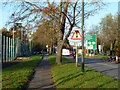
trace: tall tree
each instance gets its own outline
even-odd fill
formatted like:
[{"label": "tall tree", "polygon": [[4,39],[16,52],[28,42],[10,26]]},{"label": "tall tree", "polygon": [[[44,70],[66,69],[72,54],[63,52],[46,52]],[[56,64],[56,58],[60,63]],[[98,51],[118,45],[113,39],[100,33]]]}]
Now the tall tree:
[{"label": "tall tree", "polygon": [[110,46],[111,53],[112,55],[113,45],[113,44],[118,36],[118,32],[117,34],[118,30],[118,23],[117,25],[118,21],[117,17],[114,17],[110,14],[109,14],[104,18],[103,18],[100,24],[101,31],[102,37],[102,42],[108,46],[109,44]]},{"label": "tall tree", "polygon": [[[78,1],[80,0],[76,0],[73,2],[69,2],[69,0],[62,0],[59,2],[51,2],[48,0],[45,2],[31,2],[27,1],[16,3],[16,7],[17,5],[19,9],[16,9],[16,11],[14,13],[16,17],[15,16],[15,21],[23,20],[25,21],[26,19],[26,26],[30,27],[29,26],[30,24],[37,23],[33,26],[35,27],[38,26],[36,27],[40,26],[43,21],[49,20],[51,18],[55,20],[55,22],[58,26],[59,39],[58,42],[58,51],[56,61],[57,64],[61,64],[62,59],[61,56],[62,51],[62,47],[64,43],[67,39],[69,36],[71,32],[73,27],[75,26],[82,27],[78,25],[81,21],[82,2]],[[88,16],[92,15],[104,5],[103,3],[98,0],[94,1],[96,2],[91,2],[87,3],[87,1],[84,6],[85,6],[85,11],[84,18],[88,18]],[[66,36],[65,34],[65,30],[68,30]]]},{"label": "tall tree", "polygon": [[57,30],[56,27],[53,26],[51,21],[49,20],[45,22],[40,26],[39,27],[36,31],[37,32],[33,33],[33,41],[35,46],[39,44],[41,46],[43,46],[41,48],[45,49],[45,46],[48,45],[49,45],[50,49],[50,53],[52,53],[53,42],[55,45],[57,38],[57,32],[56,34]]}]

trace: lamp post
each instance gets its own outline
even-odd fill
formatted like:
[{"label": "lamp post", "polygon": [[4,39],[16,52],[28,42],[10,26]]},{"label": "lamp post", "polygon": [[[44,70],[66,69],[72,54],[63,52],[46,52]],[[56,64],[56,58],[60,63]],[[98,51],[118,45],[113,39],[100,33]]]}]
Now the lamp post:
[{"label": "lamp post", "polygon": [[82,0],[82,72],[84,72],[84,0]]},{"label": "lamp post", "polygon": [[12,14],[13,18],[13,60],[14,58],[14,24],[15,26],[14,14]]}]

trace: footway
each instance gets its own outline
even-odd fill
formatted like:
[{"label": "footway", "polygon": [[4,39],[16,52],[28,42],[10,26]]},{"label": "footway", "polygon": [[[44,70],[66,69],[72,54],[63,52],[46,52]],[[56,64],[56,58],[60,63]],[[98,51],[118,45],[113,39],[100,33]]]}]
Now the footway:
[{"label": "footway", "polygon": [[33,78],[29,84],[29,85],[28,89],[33,88],[37,89],[48,88],[55,88],[54,84],[53,86],[53,81],[50,74],[50,66],[48,60],[48,55],[44,55],[44,58],[43,59],[35,70],[35,74],[34,74]]}]

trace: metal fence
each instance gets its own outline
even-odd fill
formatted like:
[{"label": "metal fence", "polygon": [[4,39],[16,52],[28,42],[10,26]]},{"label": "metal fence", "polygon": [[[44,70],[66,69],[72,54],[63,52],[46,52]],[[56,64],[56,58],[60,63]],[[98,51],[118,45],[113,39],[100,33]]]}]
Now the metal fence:
[{"label": "metal fence", "polygon": [[5,63],[3,62],[8,62],[13,60],[17,58],[15,57],[20,57],[29,55],[30,53],[30,52],[29,48],[28,43],[24,42],[25,41],[18,40],[18,38],[14,40],[14,46],[13,43],[13,39],[11,37],[3,36],[1,33],[0,36],[0,62]]}]

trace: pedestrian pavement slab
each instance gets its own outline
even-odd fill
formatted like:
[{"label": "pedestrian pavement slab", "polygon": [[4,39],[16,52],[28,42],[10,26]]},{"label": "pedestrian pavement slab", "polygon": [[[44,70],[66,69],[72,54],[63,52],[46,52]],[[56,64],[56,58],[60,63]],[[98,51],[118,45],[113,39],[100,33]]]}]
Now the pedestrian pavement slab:
[{"label": "pedestrian pavement slab", "polygon": [[52,76],[50,74],[50,66],[48,60],[48,54],[47,54],[45,55],[44,56],[44,57],[41,62],[40,62],[38,66],[35,70],[35,72],[33,76],[33,78],[30,82],[28,86],[28,89],[34,88],[35,89],[43,89],[52,88],[50,89],[55,88],[54,81],[53,83]]}]

